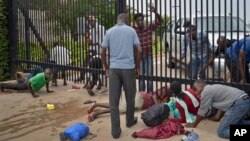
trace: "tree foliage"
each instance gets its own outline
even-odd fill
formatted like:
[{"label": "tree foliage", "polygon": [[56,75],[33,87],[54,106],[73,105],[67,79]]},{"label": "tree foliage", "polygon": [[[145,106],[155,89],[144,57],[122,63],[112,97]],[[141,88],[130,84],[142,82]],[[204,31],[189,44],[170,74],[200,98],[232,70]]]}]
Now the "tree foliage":
[{"label": "tree foliage", "polygon": [[0,81],[3,80],[7,79],[9,75],[8,55],[8,27],[7,8],[7,0],[0,0]]}]

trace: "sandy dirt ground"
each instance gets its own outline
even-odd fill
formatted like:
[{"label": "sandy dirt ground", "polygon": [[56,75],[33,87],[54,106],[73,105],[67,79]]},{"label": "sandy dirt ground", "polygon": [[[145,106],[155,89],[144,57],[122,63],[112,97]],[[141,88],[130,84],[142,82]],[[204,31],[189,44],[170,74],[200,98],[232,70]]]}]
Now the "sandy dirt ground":
[{"label": "sandy dirt ground", "polygon": [[[71,90],[71,83],[68,83],[68,86],[62,86],[61,80],[58,87],[51,87],[50,89],[56,91],[53,93],[47,94],[44,87],[39,93],[40,97],[35,99],[27,92],[10,92],[0,93],[0,141],[60,141],[59,133],[64,131],[68,127],[78,122],[87,124],[90,128],[90,134],[82,140],[97,141],[109,141],[114,140],[111,135],[110,130],[110,118],[109,114],[103,116],[92,122],[88,122],[87,117],[87,110],[90,104],[83,104],[84,101],[89,100],[95,100],[98,102],[108,102],[108,94],[94,96],[90,97],[85,89]],[[200,136],[200,141],[221,141],[225,140],[217,137],[216,132],[219,123],[212,122],[212,121],[205,120],[200,123],[198,127],[194,129]],[[122,134],[118,140],[125,141],[132,140],[143,141],[149,139],[135,139],[131,136],[133,132],[147,128],[141,119],[139,119],[137,124],[129,129],[125,125],[125,115],[121,115],[121,122]],[[183,135],[177,135],[163,140],[174,141],[180,141]],[[49,110],[45,107],[47,103],[51,103],[55,105],[55,110]],[[135,114],[140,118],[142,111],[139,111]]]}]

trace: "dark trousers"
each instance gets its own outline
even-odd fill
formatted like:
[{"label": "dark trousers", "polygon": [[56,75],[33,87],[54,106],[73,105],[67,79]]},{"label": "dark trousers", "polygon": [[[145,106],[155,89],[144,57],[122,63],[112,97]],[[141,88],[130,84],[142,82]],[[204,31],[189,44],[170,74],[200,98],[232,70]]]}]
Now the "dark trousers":
[{"label": "dark trousers", "polygon": [[[231,74],[231,78],[233,82],[240,82],[240,78],[241,80],[240,76],[237,62],[234,61],[227,56],[226,59],[226,64]],[[245,74],[246,82],[249,83],[250,83],[250,78],[249,69],[249,65],[248,67],[249,62],[246,62],[245,65]]]},{"label": "dark trousers", "polygon": [[99,79],[99,83],[101,86],[101,79],[99,77],[101,73],[100,71],[102,68],[102,62],[101,58],[97,57],[95,57],[91,59],[89,63],[89,68],[94,70],[91,70],[91,74],[92,78],[90,80],[90,84],[93,89],[94,85],[96,85]]},{"label": "dark trousers", "polygon": [[[86,58],[83,63],[83,67],[85,67],[85,68],[89,66],[91,58],[97,54],[98,53],[94,50],[89,49],[87,50],[87,54]],[[86,79],[85,78],[86,71],[84,70],[80,73],[80,77],[75,80],[75,82],[78,81],[78,82]]]},{"label": "dark trousers", "polygon": [[111,113],[111,131],[113,136],[114,136],[118,135],[121,130],[120,125],[120,118],[119,105],[122,87],[124,87],[123,88],[125,92],[125,96],[127,105],[126,110],[126,121],[127,125],[132,125],[134,121],[135,102],[136,84],[136,74],[134,69],[110,69],[109,72],[109,101]]},{"label": "dark trousers", "polygon": [[20,82],[19,80],[17,84],[11,83],[3,83],[1,84],[3,89],[9,89],[18,91],[21,90],[28,90],[27,81],[28,80],[20,80]]},{"label": "dark trousers", "polygon": [[58,73],[61,71],[63,80],[64,81],[63,85],[67,85],[66,78],[66,69],[62,68],[63,69],[54,68],[53,71],[53,78],[52,82],[57,86]]}]

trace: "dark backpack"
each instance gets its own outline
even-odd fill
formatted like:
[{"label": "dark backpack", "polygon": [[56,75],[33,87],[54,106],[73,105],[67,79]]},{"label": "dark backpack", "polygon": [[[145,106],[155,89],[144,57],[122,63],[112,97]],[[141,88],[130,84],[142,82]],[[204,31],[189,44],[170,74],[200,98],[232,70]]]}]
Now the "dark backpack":
[{"label": "dark backpack", "polygon": [[141,114],[141,118],[146,125],[150,127],[152,127],[162,124],[164,120],[168,118],[170,110],[168,106],[164,104],[154,104],[154,105],[148,108],[145,112]]}]

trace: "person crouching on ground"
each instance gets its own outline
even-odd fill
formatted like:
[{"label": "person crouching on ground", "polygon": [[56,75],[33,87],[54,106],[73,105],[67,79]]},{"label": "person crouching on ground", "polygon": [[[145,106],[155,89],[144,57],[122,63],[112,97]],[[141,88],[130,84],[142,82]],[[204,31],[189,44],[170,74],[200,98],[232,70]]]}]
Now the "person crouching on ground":
[{"label": "person crouching on ground", "polygon": [[212,106],[217,109],[222,111],[217,120],[214,121],[220,121],[220,124],[217,132],[219,137],[224,138],[229,138],[230,136],[230,125],[240,124],[243,125],[250,125],[250,121],[245,120],[244,118],[250,110],[250,99],[248,95],[248,94],[241,90],[236,88],[224,85],[218,84],[209,85],[207,84],[202,80],[196,80],[193,85],[198,95],[200,95],[200,107],[195,121],[192,123],[187,124],[186,127],[191,127],[193,128],[197,126],[200,122],[202,120],[205,118],[206,114],[211,106]]},{"label": "person crouching on ground", "polygon": [[2,93],[4,90],[5,89],[10,89],[19,91],[20,90],[29,90],[34,99],[35,98],[40,97],[34,93],[37,92],[45,85],[46,85],[47,94],[48,93],[54,92],[49,90],[49,81],[53,80],[52,79],[52,70],[50,68],[46,68],[45,71],[34,76],[29,79],[25,79],[22,81],[18,81],[18,83],[17,84],[11,83],[4,83],[0,84]]}]

